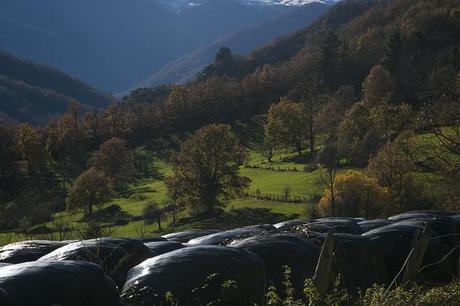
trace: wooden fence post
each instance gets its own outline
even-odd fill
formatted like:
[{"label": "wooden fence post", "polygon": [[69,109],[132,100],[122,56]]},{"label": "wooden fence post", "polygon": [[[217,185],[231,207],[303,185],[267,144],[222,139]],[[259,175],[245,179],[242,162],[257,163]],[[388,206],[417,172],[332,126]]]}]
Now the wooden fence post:
[{"label": "wooden fence post", "polygon": [[427,223],[422,231],[417,231],[414,235],[411,246],[410,250],[414,250],[410,254],[408,259],[406,265],[403,276],[402,283],[403,286],[409,285],[415,282],[417,277],[418,272],[423,262],[424,257],[430,241],[432,236],[430,227]]},{"label": "wooden fence post", "polygon": [[334,249],[334,239],[333,232],[329,231],[326,239],[323,244],[321,251],[315,271],[313,281],[317,289],[320,296],[324,297],[327,292],[332,281],[332,269]]}]

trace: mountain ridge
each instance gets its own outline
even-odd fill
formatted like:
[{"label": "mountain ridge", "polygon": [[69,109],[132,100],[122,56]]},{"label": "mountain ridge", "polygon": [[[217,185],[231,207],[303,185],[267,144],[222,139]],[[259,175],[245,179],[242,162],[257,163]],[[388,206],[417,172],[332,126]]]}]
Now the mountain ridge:
[{"label": "mountain ridge", "polygon": [[81,103],[85,109],[96,107],[104,108],[110,105],[116,101],[113,97],[84,83],[83,82],[53,68],[16,57],[0,50],[0,111],[12,120],[23,121],[38,124],[46,122],[50,116],[56,115],[65,111],[71,102],[76,101]]},{"label": "mountain ridge", "polygon": [[183,83],[192,79],[197,74],[207,65],[211,63],[220,47],[227,47],[237,54],[246,54],[261,46],[270,43],[274,40],[290,34],[309,25],[326,12],[328,6],[324,4],[315,2],[296,9],[289,10],[275,18],[250,28],[230,34],[225,37],[215,41],[208,45],[193,51],[160,68],[157,72],[153,74],[138,85],[138,87],[148,87],[171,83]]},{"label": "mountain ridge", "polygon": [[169,62],[231,33],[257,24],[273,17],[286,8],[280,7],[247,7],[233,0],[224,0],[229,4],[220,7],[214,2],[180,13],[173,12],[155,0],[111,0],[86,0],[65,2],[52,0],[14,0],[16,1],[0,1],[0,49],[33,62],[52,66],[106,91],[117,92],[134,86]]}]

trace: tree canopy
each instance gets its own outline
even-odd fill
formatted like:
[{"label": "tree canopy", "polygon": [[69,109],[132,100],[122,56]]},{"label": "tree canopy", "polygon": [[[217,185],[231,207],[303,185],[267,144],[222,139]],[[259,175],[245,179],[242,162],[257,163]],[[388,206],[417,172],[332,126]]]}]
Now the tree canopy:
[{"label": "tree canopy", "polygon": [[232,133],[229,125],[208,125],[198,130],[186,141],[182,144],[181,151],[173,158],[173,175],[166,180],[169,193],[178,204],[188,206],[196,214],[209,214],[213,215],[231,199],[250,183],[247,178],[238,175],[239,168],[247,159],[246,151],[239,143],[236,137]]}]

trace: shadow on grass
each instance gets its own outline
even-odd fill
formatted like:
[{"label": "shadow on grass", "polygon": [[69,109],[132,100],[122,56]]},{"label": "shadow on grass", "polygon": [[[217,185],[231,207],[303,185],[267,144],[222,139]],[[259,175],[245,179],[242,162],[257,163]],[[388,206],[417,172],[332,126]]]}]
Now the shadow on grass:
[{"label": "shadow on grass", "polygon": [[281,160],[284,162],[291,162],[300,164],[304,164],[316,162],[317,158],[317,152],[307,152],[307,153],[300,155],[294,155],[285,157]]},{"label": "shadow on grass", "polygon": [[289,219],[294,219],[299,217],[299,215],[295,214],[288,216],[280,213],[276,213],[267,208],[243,208],[239,209],[233,209],[222,214],[221,216],[213,218],[194,221],[183,225],[186,225],[190,228],[202,229],[207,228],[227,230],[250,225],[263,224],[274,224]]}]

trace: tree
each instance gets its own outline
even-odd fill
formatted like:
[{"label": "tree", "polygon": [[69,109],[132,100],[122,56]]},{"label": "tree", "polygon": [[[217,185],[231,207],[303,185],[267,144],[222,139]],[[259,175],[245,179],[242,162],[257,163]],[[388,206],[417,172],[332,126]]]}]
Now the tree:
[{"label": "tree", "polygon": [[213,125],[203,127],[197,131],[186,141],[182,145],[181,150],[173,159],[173,175],[165,181],[172,200],[178,205],[183,205],[191,208],[193,214],[215,215],[228,201],[236,196],[243,188],[247,187],[249,179],[239,176],[238,172],[239,168],[247,159],[247,153],[232,133],[228,125]]},{"label": "tree", "polygon": [[368,167],[370,174],[377,178],[381,185],[389,188],[399,194],[405,185],[409,184],[414,171],[416,170],[416,166],[414,160],[410,155],[409,149],[407,148],[411,135],[406,134],[402,135],[395,141],[382,147],[369,161]]},{"label": "tree", "polygon": [[307,114],[303,104],[293,102],[286,98],[282,98],[280,102],[271,106],[268,113],[267,122],[265,126],[265,135],[267,142],[276,147],[290,147],[294,145],[300,156],[302,153],[302,144],[305,139],[308,132],[306,124],[307,120]]},{"label": "tree", "polygon": [[43,171],[46,169],[46,160],[47,156],[46,152],[45,147],[41,141],[39,133],[34,128],[27,124],[21,124],[18,129],[17,133],[17,140],[18,150],[26,162],[28,175],[34,175]]},{"label": "tree", "polygon": [[10,125],[0,121],[0,179],[2,179],[6,176],[10,175],[15,174],[17,170],[15,164],[20,158],[19,153],[17,149],[16,142],[16,131],[14,127]]},{"label": "tree", "polygon": [[364,81],[362,85],[363,91],[363,97],[365,101],[371,105],[386,104],[390,102],[394,91],[394,83],[392,78],[390,74],[384,67],[380,65],[375,65],[371,70],[369,74]]},{"label": "tree", "polygon": [[81,174],[75,181],[71,189],[67,198],[68,207],[71,209],[84,208],[88,216],[92,214],[94,205],[99,205],[109,200],[112,193],[111,183],[104,173],[92,167]]},{"label": "tree", "polygon": [[262,141],[262,142],[255,145],[255,147],[256,151],[262,155],[269,163],[272,163],[272,160],[275,155],[275,148],[272,144],[265,140]]},{"label": "tree", "polygon": [[165,105],[165,109],[167,114],[173,122],[177,121],[181,125],[181,119],[187,118],[190,107],[190,100],[188,92],[183,86],[177,85],[173,85],[172,90],[167,99]]},{"label": "tree", "polygon": [[377,179],[379,184],[388,189],[390,194],[393,205],[390,212],[395,213],[416,209],[431,209],[441,197],[440,193],[435,196],[429,190],[429,185],[426,180],[416,173],[418,169],[415,155],[420,154],[424,149],[420,147],[415,147],[413,140],[414,136],[412,132],[404,132],[396,140],[382,147],[369,161],[368,169],[370,174]]},{"label": "tree", "polygon": [[315,146],[317,125],[315,115],[318,111],[319,104],[323,97],[319,96],[319,78],[315,75],[307,78],[301,82],[291,91],[290,95],[303,102],[304,108],[305,113],[304,117],[306,128],[306,137],[309,142],[310,153],[315,151]]},{"label": "tree", "polygon": [[385,134],[385,139],[390,143],[391,123],[391,110],[395,107],[390,104],[395,89],[394,82],[389,72],[381,65],[376,65],[371,70],[362,85],[363,91],[363,96],[364,100],[372,109],[373,116],[377,124],[381,126]]},{"label": "tree", "polygon": [[177,224],[178,213],[185,208],[182,206],[177,205],[176,203],[170,200],[167,200],[164,204],[164,211],[172,216],[172,225],[175,227]]},{"label": "tree", "polygon": [[335,87],[340,80],[338,78],[339,74],[340,54],[340,49],[341,43],[338,36],[336,32],[332,31],[326,34],[324,39],[321,44],[320,65],[320,70],[329,89],[335,89]]},{"label": "tree", "polygon": [[92,111],[85,113],[82,119],[85,128],[88,132],[87,138],[89,138],[89,142],[91,146],[95,147],[95,145],[99,144],[102,137],[104,125],[102,115],[99,109],[96,106]]},{"label": "tree", "polygon": [[329,204],[330,214],[334,217],[335,209],[335,182],[337,173],[337,169],[339,165],[339,152],[336,144],[330,143],[323,147],[323,149],[319,152],[318,159],[319,164],[326,170],[326,174],[324,179],[330,195],[329,200]]},{"label": "tree", "polygon": [[134,162],[132,154],[127,148],[126,141],[116,137],[113,137],[102,144],[96,153],[93,160],[93,165],[99,170],[105,173],[108,178],[112,180],[115,190],[123,192],[126,188],[127,183],[131,182],[134,177]]},{"label": "tree", "polygon": [[360,165],[367,164],[370,155],[374,153],[384,142],[381,135],[383,134],[380,129],[380,126],[375,124],[372,117],[372,110],[367,103],[360,101],[361,102],[354,103],[351,108],[347,111],[338,131],[338,142],[341,153],[354,164]]},{"label": "tree", "polygon": [[[326,189],[320,201],[317,206],[318,213],[322,216],[329,216],[360,217],[373,218],[385,216],[385,212],[389,209],[388,205],[390,202],[390,195],[388,189],[381,187],[378,183],[377,179],[368,176],[358,171],[349,170],[345,173],[337,176],[336,182],[332,193],[330,189]],[[334,213],[332,213],[331,200],[333,196],[335,202]]]},{"label": "tree", "polygon": [[157,203],[151,202],[153,203],[148,204],[144,207],[142,215],[148,224],[150,224],[154,222],[157,222],[158,226],[159,231],[160,230],[162,229],[161,224],[162,220],[164,217],[165,210],[159,207]]}]

